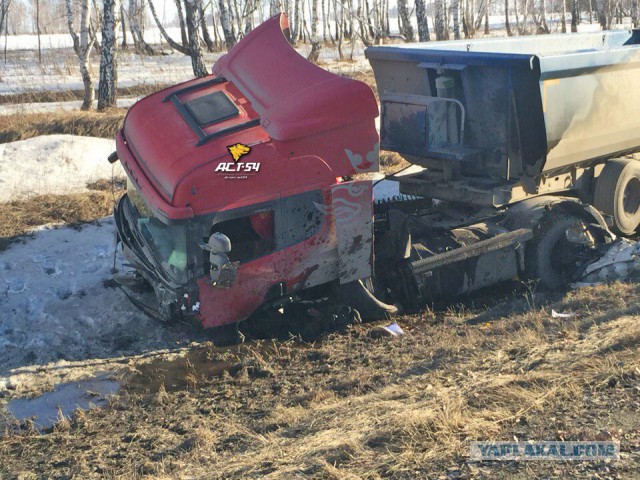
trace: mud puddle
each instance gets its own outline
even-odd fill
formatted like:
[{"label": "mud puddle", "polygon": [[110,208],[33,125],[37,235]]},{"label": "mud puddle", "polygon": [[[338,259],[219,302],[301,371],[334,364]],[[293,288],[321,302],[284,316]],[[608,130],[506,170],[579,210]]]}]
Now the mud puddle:
[{"label": "mud puddle", "polygon": [[168,358],[159,358],[147,363],[135,365],[135,372],[126,379],[123,384],[123,389],[132,394],[144,394],[157,393],[162,387],[167,391],[176,391],[195,388],[200,384],[222,376],[226,371],[233,375],[239,371],[241,365],[217,359],[211,349],[197,349],[189,352],[185,355]]},{"label": "mud puddle", "polygon": [[50,428],[63,418],[71,416],[76,409],[87,410],[105,405],[109,396],[117,393],[120,387],[120,382],[113,379],[108,375],[102,375],[93,378],[65,383],[56,385],[54,389],[32,398],[20,397],[11,399],[6,406],[7,419],[22,422],[30,419],[38,431]]}]

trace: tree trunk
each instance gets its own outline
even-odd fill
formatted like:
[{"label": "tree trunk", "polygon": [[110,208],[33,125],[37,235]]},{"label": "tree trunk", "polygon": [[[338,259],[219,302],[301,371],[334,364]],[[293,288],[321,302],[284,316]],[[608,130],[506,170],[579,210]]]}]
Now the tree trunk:
[{"label": "tree trunk", "polygon": [[206,17],[205,11],[201,0],[198,0],[198,14],[200,22],[200,25],[202,33],[202,37],[206,45],[209,52],[215,52],[215,45],[210,35],[209,30],[207,26]]},{"label": "tree trunk", "polygon": [[459,0],[452,0],[452,5],[451,5],[453,20],[453,27],[454,39],[458,40],[461,38],[460,31],[459,13],[460,9],[460,5]]},{"label": "tree trunk", "polygon": [[90,54],[95,42],[95,33],[90,27],[90,21],[89,0],[82,0],[81,5],[80,28],[80,34],[78,35],[75,30],[73,24],[73,15],[71,5],[71,0],[65,0],[66,13],[69,32],[73,40],[74,50],[78,57],[80,70],[84,88],[84,95],[81,110],[90,110],[93,106],[95,94],[92,80],[89,60]]},{"label": "tree trunk", "polygon": [[197,0],[185,0],[185,5],[184,3],[186,17],[187,29],[189,40],[189,48],[194,76],[200,78],[206,76],[208,73],[203,60],[199,36],[198,13],[198,9]]},{"label": "tree trunk", "polygon": [[226,5],[226,0],[218,0],[218,4],[220,13],[220,20],[223,32],[225,39],[225,44],[227,49],[231,49],[236,43],[236,38],[231,25],[231,20]]},{"label": "tree trunk", "polygon": [[188,39],[185,22],[183,10],[182,5],[182,0],[174,0],[176,7],[179,23],[181,35],[181,39],[182,45],[186,48],[188,48]]},{"label": "tree trunk", "polygon": [[36,29],[38,45],[38,62],[42,64],[42,57],[41,42],[40,19],[40,0],[35,0],[36,18]]},{"label": "tree trunk", "polygon": [[127,39],[127,28],[125,20],[125,16],[124,7],[123,3],[120,3],[120,17],[122,36],[121,48],[123,49],[127,49],[128,48]]},{"label": "tree trunk", "polygon": [[485,8],[485,12],[484,21],[485,19],[484,33],[485,35],[489,35],[490,31],[489,26],[489,7],[488,2]]},{"label": "tree trunk", "polygon": [[80,38],[80,68],[84,89],[84,95],[81,110],[88,110],[92,109],[95,96],[91,75],[89,59],[91,50],[93,45],[93,40],[90,35],[89,26],[90,21],[89,0],[82,0],[81,9]]},{"label": "tree trunk", "polygon": [[638,0],[632,0],[631,7],[631,13],[632,23],[634,28],[638,28],[640,27],[639,18],[639,7]]},{"label": "tree trunk", "polygon": [[401,25],[400,33],[404,36],[405,40],[409,42],[414,41],[414,33],[413,28],[410,21],[410,17],[409,10],[407,4],[407,0],[398,0],[397,2],[399,19],[401,20],[402,27]]},{"label": "tree trunk", "polygon": [[327,16],[326,15],[326,0],[320,0],[321,10],[322,24],[322,28],[323,42],[327,43],[327,37],[326,20]]},{"label": "tree trunk", "polygon": [[311,50],[310,54],[308,56],[308,60],[314,63],[318,61],[321,48],[318,36],[318,26],[319,22],[318,9],[318,0],[311,0],[311,30],[310,34]]},{"label": "tree trunk", "polygon": [[426,11],[425,0],[416,0],[415,3],[417,21],[418,31],[418,38],[420,42],[426,42],[430,41],[429,34],[428,20]]},{"label": "tree trunk", "polygon": [[245,8],[246,12],[244,14],[244,28],[243,32],[246,36],[253,28],[253,13],[255,10],[255,2],[252,0],[247,0],[245,4]]},{"label": "tree trunk", "polygon": [[74,28],[73,23],[73,15],[71,5],[71,0],[65,0],[66,13],[68,30],[72,38],[74,52],[80,57],[80,45],[79,38]]},{"label": "tree trunk", "polygon": [[299,24],[300,8],[300,4],[301,0],[294,0],[294,19],[291,26],[291,30],[290,39],[291,43],[295,45],[299,39],[300,29]]},{"label": "tree trunk", "polygon": [[169,36],[166,30],[160,21],[153,3],[153,0],[148,0],[148,2],[152,15],[157,26],[162,36],[166,40],[170,47],[176,50],[185,55],[189,55],[190,53],[188,47],[178,43]]},{"label": "tree trunk", "polygon": [[338,12],[338,0],[333,0],[334,11],[335,15],[336,27],[336,36],[337,48],[339,56],[339,60],[344,60],[344,55],[342,50],[344,31],[344,7],[341,2],[341,11],[340,15]]},{"label": "tree trunk", "polygon": [[435,0],[434,11],[435,18],[434,21],[434,28],[436,36],[436,41],[444,40],[446,37],[443,6],[443,0]]},{"label": "tree trunk", "polygon": [[607,21],[606,4],[606,0],[600,0],[597,4],[597,11],[598,21],[602,29],[605,30],[607,29]]},{"label": "tree trunk", "polygon": [[513,34],[511,30],[509,18],[509,0],[505,0],[504,11],[505,9],[505,25],[507,33],[509,37],[513,35]]},{"label": "tree trunk", "polygon": [[98,92],[98,111],[102,111],[106,109],[116,107],[117,97],[117,74],[116,26],[117,21],[116,16],[116,12],[118,11],[117,0],[103,0],[102,35],[102,46]]},{"label": "tree trunk", "polygon": [[520,26],[520,22],[519,17],[517,5],[518,0],[514,0],[514,13],[516,24],[516,28],[518,32],[521,35],[523,33]]},{"label": "tree trunk", "polygon": [[281,6],[279,0],[270,0],[269,3],[269,16],[272,17],[279,13],[281,10]]},{"label": "tree trunk", "polygon": [[138,4],[138,0],[130,0],[129,5],[129,21],[135,49],[137,53],[142,54],[154,55],[155,53],[153,49],[146,42],[143,37],[141,22],[141,18],[144,14],[144,10],[141,5]]},{"label": "tree trunk", "polygon": [[551,32],[547,24],[546,19],[546,1],[544,0],[540,0],[540,18],[539,33],[543,33],[547,34]]},{"label": "tree trunk", "polygon": [[560,5],[562,9],[561,16],[561,33],[565,33],[567,32],[566,23],[566,0],[562,0]]}]

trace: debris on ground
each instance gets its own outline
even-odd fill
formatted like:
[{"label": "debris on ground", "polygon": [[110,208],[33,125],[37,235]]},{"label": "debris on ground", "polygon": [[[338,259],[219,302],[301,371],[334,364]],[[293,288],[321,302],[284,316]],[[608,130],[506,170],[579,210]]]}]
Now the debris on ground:
[{"label": "debris on ground", "polygon": [[587,266],[577,282],[571,285],[572,288],[578,288],[596,285],[614,281],[631,281],[640,279],[640,242],[633,241],[628,239],[622,238],[611,244],[602,256]]},{"label": "debris on ground", "polygon": [[395,322],[385,326],[380,326],[369,331],[369,336],[373,338],[390,337],[402,336],[404,333],[403,329]]}]

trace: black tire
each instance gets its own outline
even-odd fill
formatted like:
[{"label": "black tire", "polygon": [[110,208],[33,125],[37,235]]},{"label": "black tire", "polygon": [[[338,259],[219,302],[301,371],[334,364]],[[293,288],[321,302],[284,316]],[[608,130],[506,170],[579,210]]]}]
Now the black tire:
[{"label": "black tire", "polygon": [[540,285],[546,288],[555,289],[566,285],[573,280],[573,276],[576,272],[577,253],[582,250],[581,246],[572,244],[566,240],[566,233],[569,228],[579,223],[584,223],[583,219],[577,215],[566,213],[548,213],[540,222],[532,240],[528,241],[525,247],[525,264],[524,279],[538,280]]},{"label": "black tire", "polygon": [[597,179],[594,195],[594,206],[603,213],[612,217],[613,221],[612,229],[617,233],[623,235],[632,235],[640,224],[640,162],[632,159],[612,159],[607,162]]}]

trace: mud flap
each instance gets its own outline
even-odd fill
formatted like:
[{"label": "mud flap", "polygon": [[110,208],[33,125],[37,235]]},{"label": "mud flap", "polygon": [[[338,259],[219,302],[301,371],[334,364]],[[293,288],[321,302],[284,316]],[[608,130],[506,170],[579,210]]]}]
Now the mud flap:
[{"label": "mud flap", "polygon": [[339,280],[340,284],[345,284],[372,276],[373,270],[373,203],[372,184],[371,180],[361,180],[341,183],[332,187],[332,205],[335,221],[338,252]]}]

